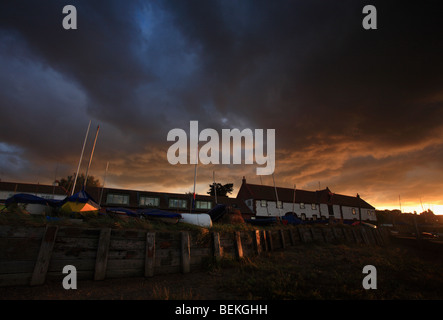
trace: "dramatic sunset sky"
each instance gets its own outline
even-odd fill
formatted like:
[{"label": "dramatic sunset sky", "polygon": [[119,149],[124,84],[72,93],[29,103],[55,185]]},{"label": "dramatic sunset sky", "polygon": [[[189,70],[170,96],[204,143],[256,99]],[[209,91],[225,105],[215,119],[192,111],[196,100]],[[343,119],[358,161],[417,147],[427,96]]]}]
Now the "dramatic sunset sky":
[{"label": "dramatic sunset sky", "polygon": [[[100,129],[90,173],[102,181],[109,161],[106,186],[141,190],[183,192],[193,191],[194,165],[170,165],[166,156],[170,144],[165,138],[172,128],[181,128],[188,132],[190,120],[198,120],[200,129],[275,129],[276,149],[275,181],[278,186],[311,190],[328,187],[333,192],[360,196],[378,209],[399,208],[399,194],[403,211],[422,211],[422,207],[443,214],[443,70],[443,16],[438,1],[423,1],[407,4],[402,1],[345,0],[335,1],[206,0],[136,1],[111,0],[17,1],[6,0],[0,2],[0,180],[49,184],[76,171],[87,127],[91,119],[91,127],[81,172],[85,173],[97,125]],[[205,195],[214,172],[217,183],[234,183],[234,197],[244,175],[249,183],[273,185],[272,176],[256,176],[256,165],[221,165],[199,165],[197,169],[197,192]],[[377,10],[377,30],[366,30],[362,28],[363,6],[373,4]],[[64,5],[76,6],[78,30],[65,30],[62,25]]]}]

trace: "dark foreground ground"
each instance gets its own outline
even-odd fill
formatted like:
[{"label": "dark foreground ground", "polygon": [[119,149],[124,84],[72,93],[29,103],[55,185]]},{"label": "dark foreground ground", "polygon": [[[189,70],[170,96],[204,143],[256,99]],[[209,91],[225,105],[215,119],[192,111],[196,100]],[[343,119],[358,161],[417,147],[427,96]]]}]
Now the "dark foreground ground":
[{"label": "dark foreground ground", "polygon": [[[365,246],[338,244],[306,244],[288,248],[284,251],[266,253],[259,257],[240,261],[226,260],[208,265],[202,270],[188,274],[160,275],[150,278],[109,279],[101,281],[78,281],[76,290],[64,290],[61,282],[47,282],[44,286],[32,287],[12,287],[0,288],[0,299],[5,300],[130,300],[229,300],[247,299],[284,300],[314,299],[327,300],[348,299],[371,300],[390,300],[394,299],[413,300],[443,299],[443,250],[438,246],[408,244],[395,242],[388,247]],[[364,290],[362,283],[365,276],[362,272],[365,265],[374,265],[377,272],[377,289]]]}]

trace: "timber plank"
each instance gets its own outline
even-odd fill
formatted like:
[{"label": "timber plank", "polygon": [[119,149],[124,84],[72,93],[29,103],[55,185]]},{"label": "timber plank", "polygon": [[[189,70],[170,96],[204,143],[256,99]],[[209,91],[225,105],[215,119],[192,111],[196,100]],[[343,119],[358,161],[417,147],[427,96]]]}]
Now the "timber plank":
[{"label": "timber plank", "polygon": [[51,257],[52,251],[58,230],[58,226],[48,226],[45,231],[41,244],[40,249],[34,269],[31,279],[30,284],[31,286],[38,285],[42,285],[45,281],[46,275]]},{"label": "timber plank", "polygon": [[110,242],[111,228],[106,228],[101,230],[100,235],[97,252],[97,256],[96,260],[95,269],[94,280],[102,280],[105,278],[108,258],[109,248]]},{"label": "timber plank", "polygon": [[150,277],[154,276],[155,257],[155,233],[149,232],[146,235],[146,240],[145,261],[145,274],[144,272],[145,277]]}]

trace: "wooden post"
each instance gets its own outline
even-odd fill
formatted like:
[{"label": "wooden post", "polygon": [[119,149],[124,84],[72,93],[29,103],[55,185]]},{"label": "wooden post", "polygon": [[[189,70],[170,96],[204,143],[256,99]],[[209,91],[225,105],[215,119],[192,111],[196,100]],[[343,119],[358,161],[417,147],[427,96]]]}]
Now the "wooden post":
[{"label": "wooden post", "polygon": [[325,228],[320,228],[321,234],[322,232],[323,241],[326,243],[328,243],[327,234],[325,230]]},{"label": "wooden post", "polygon": [[304,228],[298,228],[299,233],[299,237],[301,241],[301,242],[305,243],[306,241],[304,234],[304,230],[305,232]]},{"label": "wooden post", "polygon": [[145,277],[150,277],[154,276],[155,256],[155,233],[153,232],[147,232],[146,237],[146,245],[145,266]]},{"label": "wooden post", "polygon": [[269,251],[273,251],[274,248],[273,247],[272,233],[271,230],[267,230],[266,232],[266,236],[268,245]]},{"label": "wooden post", "polygon": [[190,242],[189,233],[187,232],[181,232],[181,251],[182,273],[189,273],[190,271]]},{"label": "wooden post", "polygon": [[267,238],[267,234],[265,230],[264,229],[262,233],[263,237],[263,241],[264,249],[265,251],[269,251]]},{"label": "wooden post", "polygon": [[313,230],[313,227],[309,228],[312,240],[313,241],[317,240],[315,238],[315,234]]},{"label": "wooden post", "polygon": [[352,230],[352,234],[354,238],[355,243],[360,243],[360,240],[359,240],[354,227],[353,229],[352,227],[351,232]]},{"label": "wooden post", "polygon": [[220,239],[220,235],[218,232],[214,232],[212,233],[213,239],[213,255],[216,261],[218,261],[221,257]]},{"label": "wooden post", "polygon": [[381,246],[383,246],[385,245],[383,237],[381,233],[381,231],[378,227],[377,229],[373,230],[373,234],[377,244]]},{"label": "wooden post", "polygon": [[255,230],[253,236],[253,240],[255,248],[254,248],[257,255],[260,255],[262,250],[261,246],[260,237],[260,232],[259,230]]},{"label": "wooden post", "polygon": [[31,286],[44,284],[52,253],[53,248],[55,241],[58,228],[57,226],[47,226],[44,233],[39,252],[30,283]]},{"label": "wooden post", "polygon": [[282,229],[279,230],[280,237],[282,248],[283,249],[285,249],[286,245],[285,246],[285,241],[284,230]]},{"label": "wooden post", "polygon": [[239,231],[236,231],[235,234],[235,245],[237,256],[239,259],[243,258],[243,252],[241,240],[241,235]]},{"label": "wooden post", "polygon": [[291,246],[294,246],[295,245],[295,241],[292,227],[291,229],[289,229],[290,240]]},{"label": "wooden post", "polygon": [[339,236],[338,235],[338,228],[336,227],[332,227],[331,230],[332,230],[333,238],[336,240],[340,240]]},{"label": "wooden post", "polygon": [[370,244],[370,242],[366,232],[365,227],[361,227],[360,229],[360,233],[362,237],[364,243],[366,244]]},{"label": "wooden post", "polygon": [[105,279],[106,273],[107,263],[109,250],[111,231],[110,227],[109,228],[101,229],[100,234],[98,245],[96,260],[95,269],[94,280],[101,280]]}]

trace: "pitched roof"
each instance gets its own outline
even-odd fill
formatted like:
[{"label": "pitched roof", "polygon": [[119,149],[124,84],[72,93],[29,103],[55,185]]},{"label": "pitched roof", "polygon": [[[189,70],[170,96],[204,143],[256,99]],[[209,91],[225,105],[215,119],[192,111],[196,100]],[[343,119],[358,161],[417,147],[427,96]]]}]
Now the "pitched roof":
[{"label": "pitched roof", "polygon": [[[334,204],[352,207],[359,207],[361,208],[376,209],[358,196],[356,197],[332,193],[328,188],[317,191],[309,191],[297,189],[295,191],[295,203],[315,203]],[[293,202],[294,198],[294,189],[288,188],[259,185],[246,183],[244,179],[244,181],[237,196],[246,200],[251,198],[259,200],[276,201],[276,191],[278,196],[278,200],[284,202]]]}]

